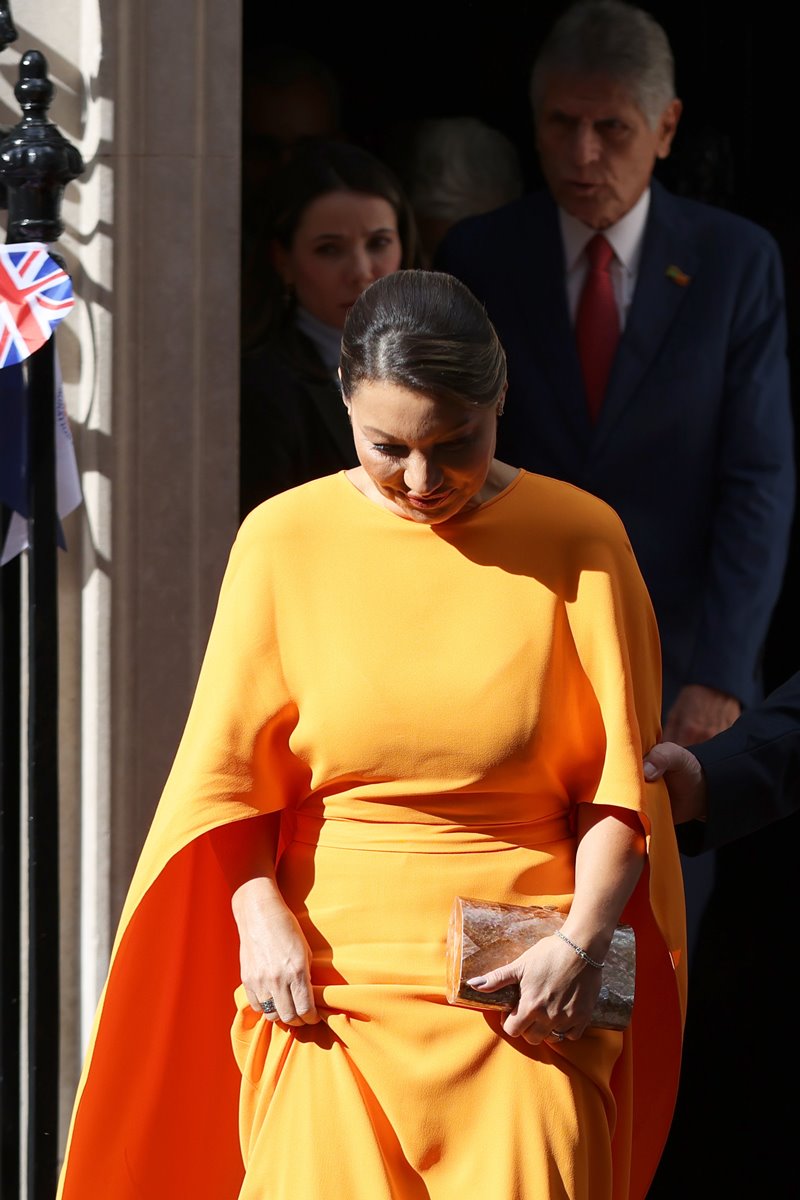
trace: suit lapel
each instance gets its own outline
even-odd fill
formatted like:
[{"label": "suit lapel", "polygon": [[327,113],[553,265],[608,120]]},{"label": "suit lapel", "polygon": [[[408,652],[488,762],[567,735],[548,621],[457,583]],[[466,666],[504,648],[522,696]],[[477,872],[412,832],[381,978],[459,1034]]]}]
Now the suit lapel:
[{"label": "suit lapel", "polygon": [[[352,431],[346,409],[333,373],[327,373],[322,359],[312,340],[292,322],[282,335],[280,343],[280,356],[293,374],[299,375],[302,386],[317,419],[320,428],[324,429],[345,462],[357,463]],[[311,441],[319,440],[311,432]]]},{"label": "suit lapel", "polygon": [[520,280],[516,303],[524,318],[530,341],[530,352],[558,400],[561,413],[583,441],[589,437],[590,430],[583,383],[573,329],[570,321],[564,278],[564,251],[556,207],[549,195],[539,193],[534,201],[544,207],[544,212],[524,222],[519,229],[519,245],[526,247],[522,259],[525,269]]},{"label": "suit lapel", "polygon": [[336,384],[332,381],[328,381],[316,383],[307,381],[305,385],[321,423],[327,431],[345,461],[351,460],[356,461],[353,435],[346,409],[343,400],[336,396]]},{"label": "suit lapel", "polygon": [[698,255],[669,194],[654,181],[637,282],[626,325],[613,366],[608,388],[596,429],[595,448],[611,433],[624,410],[633,399],[642,380],[662,346],[686,296],[698,263]]}]

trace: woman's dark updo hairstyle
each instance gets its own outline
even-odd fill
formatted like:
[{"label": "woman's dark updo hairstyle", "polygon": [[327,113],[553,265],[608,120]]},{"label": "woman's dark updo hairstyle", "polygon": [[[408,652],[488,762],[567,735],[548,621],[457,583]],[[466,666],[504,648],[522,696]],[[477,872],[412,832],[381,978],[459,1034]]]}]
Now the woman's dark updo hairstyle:
[{"label": "woman's dark updo hairstyle", "polygon": [[408,269],[395,272],[370,284],[348,312],[343,333],[340,360],[343,396],[349,397],[365,382],[385,382],[447,402],[485,407],[497,403],[507,383],[506,356],[496,332],[482,305],[465,285],[450,274],[422,269]]},{"label": "woman's dark updo hairstyle", "polygon": [[382,160],[358,145],[333,139],[309,139],[298,146],[281,169],[270,178],[262,198],[259,229],[255,245],[242,264],[244,284],[242,322],[245,348],[255,346],[284,322],[293,319],[293,297],[287,293],[280,276],[270,262],[270,242],[277,241],[288,250],[304,212],[315,199],[334,192],[345,191],[383,198],[391,205],[396,217],[398,234],[402,249],[401,267],[416,267],[420,263],[417,227],[411,206],[396,175]]}]

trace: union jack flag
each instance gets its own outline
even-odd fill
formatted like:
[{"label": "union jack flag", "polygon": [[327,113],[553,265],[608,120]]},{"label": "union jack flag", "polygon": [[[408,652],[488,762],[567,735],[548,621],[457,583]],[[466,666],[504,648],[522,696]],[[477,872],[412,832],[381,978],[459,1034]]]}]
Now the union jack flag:
[{"label": "union jack flag", "polygon": [[[13,243],[0,246],[0,369],[0,406],[0,502],[12,512],[0,553],[0,566],[4,565],[28,546],[28,482],[29,474],[27,432],[28,421],[27,366],[24,362],[50,338],[56,325],[71,311],[74,301],[71,280],[42,243]],[[56,499],[58,516],[61,520],[82,502],[82,492],[74,445],[65,407],[60,365],[57,351],[54,355],[55,381],[54,411],[56,463]],[[66,548],[60,521],[57,532],[59,544]]]},{"label": "union jack flag", "polygon": [[71,278],[49,254],[43,243],[13,243],[0,246],[0,368],[20,363],[41,347],[51,335],[55,326],[67,316],[74,304]]}]

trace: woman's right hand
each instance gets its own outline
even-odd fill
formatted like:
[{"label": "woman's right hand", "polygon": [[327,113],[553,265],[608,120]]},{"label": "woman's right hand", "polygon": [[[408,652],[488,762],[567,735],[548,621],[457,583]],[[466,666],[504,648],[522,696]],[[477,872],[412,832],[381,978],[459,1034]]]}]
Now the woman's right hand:
[{"label": "woman's right hand", "polygon": [[310,975],[311,953],[298,921],[284,901],[274,881],[265,877],[249,879],[233,895],[232,907],[240,935],[240,960],[241,978],[252,1008],[261,1014],[261,1003],[271,997],[275,1005],[275,1013],[264,1013],[267,1020],[278,1020],[289,1025],[315,1024],[321,1019],[315,1005]]}]

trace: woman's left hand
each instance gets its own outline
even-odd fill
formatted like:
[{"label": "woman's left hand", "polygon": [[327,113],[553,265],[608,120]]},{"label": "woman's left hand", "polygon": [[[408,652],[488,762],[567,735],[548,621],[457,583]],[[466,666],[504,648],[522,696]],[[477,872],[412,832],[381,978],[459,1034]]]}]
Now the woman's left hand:
[{"label": "woman's left hand", "polygon": [[510,984],[519,984],[520,996],[517,1005],[504,1014],[501,1023],[508,1037],[521,1037],[535,1046],[547,1039],[559,1042],[565,1039],[576,1040],[581,1037],[588,1025],[602,984],[601,970],[586,963],[559,937],[552,935],[541,940],[513,961],[476,979],[467,981],[475,990],[490,993]]}]

